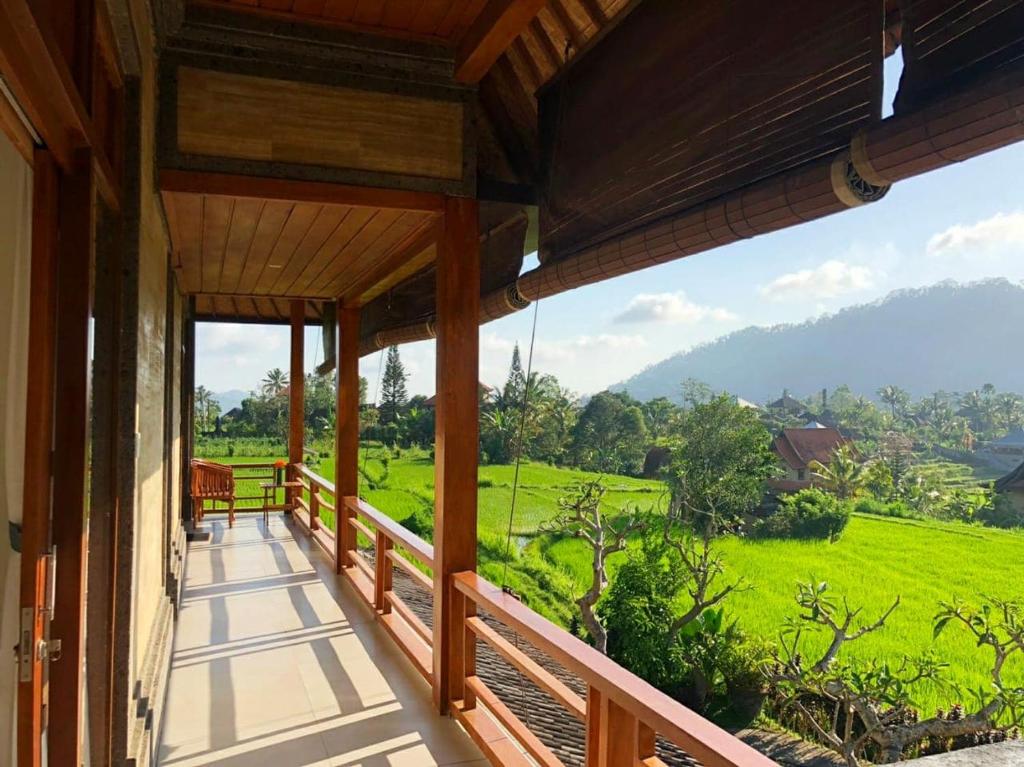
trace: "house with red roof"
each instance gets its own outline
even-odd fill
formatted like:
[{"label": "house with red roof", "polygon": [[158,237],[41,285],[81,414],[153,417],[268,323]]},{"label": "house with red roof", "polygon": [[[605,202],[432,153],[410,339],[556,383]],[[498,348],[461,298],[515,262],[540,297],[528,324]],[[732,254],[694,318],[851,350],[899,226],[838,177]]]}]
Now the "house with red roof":
[{"label": "house with red roof", "polygon": [[769,480],[769,488],[776,492],[793,492],[812,486],[813,482],[810,464],[817,462],[827,465],[835,451],[851,441],[834,428],[825,426],[816,422],[812,422],[801,428],[786,428],[773,440],[772,450],[778,457],[786,473],[782,476]]}]

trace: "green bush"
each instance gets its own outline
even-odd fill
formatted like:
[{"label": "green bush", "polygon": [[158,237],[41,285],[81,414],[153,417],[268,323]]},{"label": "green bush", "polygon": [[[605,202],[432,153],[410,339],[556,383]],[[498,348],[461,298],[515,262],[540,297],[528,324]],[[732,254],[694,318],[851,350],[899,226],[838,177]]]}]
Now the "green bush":
[{"label": "green bush", "polygon": [[754,537],[773,538],[800,538],[837,540],[848,523],[850,515],[850,506],[840,501],[832,495],[816,488],[808,488],[782,498],[775,514],[757,524],[753,530]]},{"label": "green bush", "polygon": [[999,495],[994,498],[992,503],[977,510],[974,517],[983,524],[990,527],[1007,528],[1015,528],[1024,527],[1024,509],[1017,507],[1005,495]]},{"label": "green bush", "polygon": [[871,498],[864,498],[857,501],[853,508],[854,513],[869,514],[879,516],[904,518],[909,519],[920,518],[920,515],[915,512],[906,504],[900,500],[886,502]]}]

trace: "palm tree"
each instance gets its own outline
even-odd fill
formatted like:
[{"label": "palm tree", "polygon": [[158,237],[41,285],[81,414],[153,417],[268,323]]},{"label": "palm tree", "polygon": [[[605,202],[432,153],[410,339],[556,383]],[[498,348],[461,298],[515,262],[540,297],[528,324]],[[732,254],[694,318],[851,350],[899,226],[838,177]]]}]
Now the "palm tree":
[{"label": "palm tree", "polygon": [[869,478],[865,464],[858,461],[852,447],[848,444],[842,446],[835,451],[827,465],[817,461],[812,461],[809,466],[818,482],[842,500],[851,498],[864,488]]},{"label": "palm tree", "polygon": [[267,373],[261,384],[262,392],[267,395],[274,397],[278,396],[288,384],[288,375],[279,368],[274,368]]},{"label": "palm tree", "polygon": [[890,406],[893,420],[895,420],[897,415],[897,407],[902,408],[909,400],[909,394],[897,386],[893,385],[887,385],[880,388],[877,392],[882,401]]},{"label": "palm tree", "polygon": [[212,400],[212,393],[205,386],[201,385],[195,389],[194,398],[195,422],[200,432],[208,429],[208,416],[210,404]]},{"label": "palm tree", "polygon": [[1016,394],[1007,392],[999,395],[995,398],[994,407],[1001,417],[1004,425],[1007,430],[1011,430],[1015,427],[1021,425],[1022,405],[1021,397]]}]

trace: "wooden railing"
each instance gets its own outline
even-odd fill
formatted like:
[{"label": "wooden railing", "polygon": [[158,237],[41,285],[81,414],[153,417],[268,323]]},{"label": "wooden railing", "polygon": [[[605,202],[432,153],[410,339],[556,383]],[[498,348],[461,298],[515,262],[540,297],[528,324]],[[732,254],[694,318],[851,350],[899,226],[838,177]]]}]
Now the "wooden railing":
[{"label": "wooden railing", "polygon": [[[586,728],[586,767],[666,767],[655,751],[658,735],[710,767],[771,767],[775,763],[533,611],[474,572],[460,572],[452,578],[455,614],[464,615],[462,689],[450,709],[492,764],[502,767],[565,767],[562,761],[513,713],[476,673],[476,645],[480,640],[565,708],[567,716],[579,720]],[[327,506],[333,512],[340,508],[338,521],[352,531],[344,540],[365,542],[362,550],[355,543],[342,552],[344,573],[421,675],[432,684],[432,632],[393,589],[393,566],[402,569],[415,585],[432,594],[434,581],[421,567],[431,571],[435,564],[433,547],[369,504],[356,497],[345,497],[340,505],[327,502],[324,494],[334,496],[334,484],[299,463],[292,467],[293,476],[303,482],[308,498],[299,499],[293,516],[334,560],[338,551],[335,533],[319,524],[319,515]],[[483,611],[588,685],[586,700],[479,617],[478,611]],[[366,559],[372,549],[373,561]]]}]

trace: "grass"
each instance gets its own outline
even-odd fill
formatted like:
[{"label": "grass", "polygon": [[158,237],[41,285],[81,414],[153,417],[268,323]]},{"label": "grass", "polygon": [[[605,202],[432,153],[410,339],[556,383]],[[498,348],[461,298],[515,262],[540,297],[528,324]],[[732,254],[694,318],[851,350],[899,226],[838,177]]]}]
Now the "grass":
[{"label": "grass", "polygon": [[[745,631],[774,640],[786,616],[796,616],[795,587],[799,581],[826,581],[834,597],[847,597],[853,607],[864,605],[864,617],[872,621],[899,595],[902,602],[883,629],[847,646],[849,658],[894,660],[933,651],[948,665],[947,681],[972,689],[989,685],[990,655],[976,648],[966,633],[948,631],[933,641],[932,622],[940,601],[956,597],[977,602],[982,595],[1024,599],[1024,533],[975,527],[962,524],[854,515],[838,543],[782,540],[725,539],[721,545],[730,576],[742,576],[753,588],[729,597],[726,609]],[[545,555],[568,568],[577,584],[587,578],[587,550],[574,540],[538,541]],[[916,702],[925,713],[961,699],[956,693],[933,685],[921,685]],[[1024,683],[1024,663],[1018,658],[1003,678]],[[825,637],[819,634],[810,645],[816,652],[825,648]]]},{"label": "grass", "polygon": [[[1024,532],[995,530],[962,524],[855,515],[838,543],[727,538],[721,544],[730,576],[743,576],[753,588],[729,597],[726,610],[747,632],[774,639],[785,618],[796,614],[795,587],[798,581],[827,581],[834,596],[848,598],[852,606],[864,606],[864,616],[872,620],[899,594],[902,603],[883,629],[848,646],[849,657],[891,659],[933,651],[948,665],[947,680],[972,690],[988,684],[989,658],[963,634],[949,631],[933,642],[931,623],[940,601],[954,597],[976,601],[984,595],[1024,599]],[[557,501],[576,483],[598,475],[529,462],[523,466],[512,531],[516,541],[506,577],[504,562],[514,470],[512,466],[482,466],[479,472],[480,573],[497,584],[508,583],[535,610],[566,627],[572,616],[571,595],[580,593],[589,573],[588,552],[579,540],[555,540],[539,531],[557,512]],[[419,509],[431,514],[434,485],[433,463],[428,454],[412,450],[390,460],[386,478],[379,448],[360,458],[367,476],[361,476],[361,494],[374,506],[400,522]],[[653,505],[659,502],[664,488],[657,482],[609,475],[604,511],[613,512],[627,504]],[[926,461],[922,465],[950,485],[970,486],[982,479],[971,467],[946,461]],[[933,686],[921,686],[916,702],[924,713],[962,698],[957,693]],[[1024,684],[1024,663],[1011,664],[1007,678]],[[316,471],[330,480],[334,476],[333,459],[322,459]],[[232,457],[232,463],[274,460]],[[825,637],[813,637],[822,648]],[[612,570],[623,555],[611,560]]]}]

